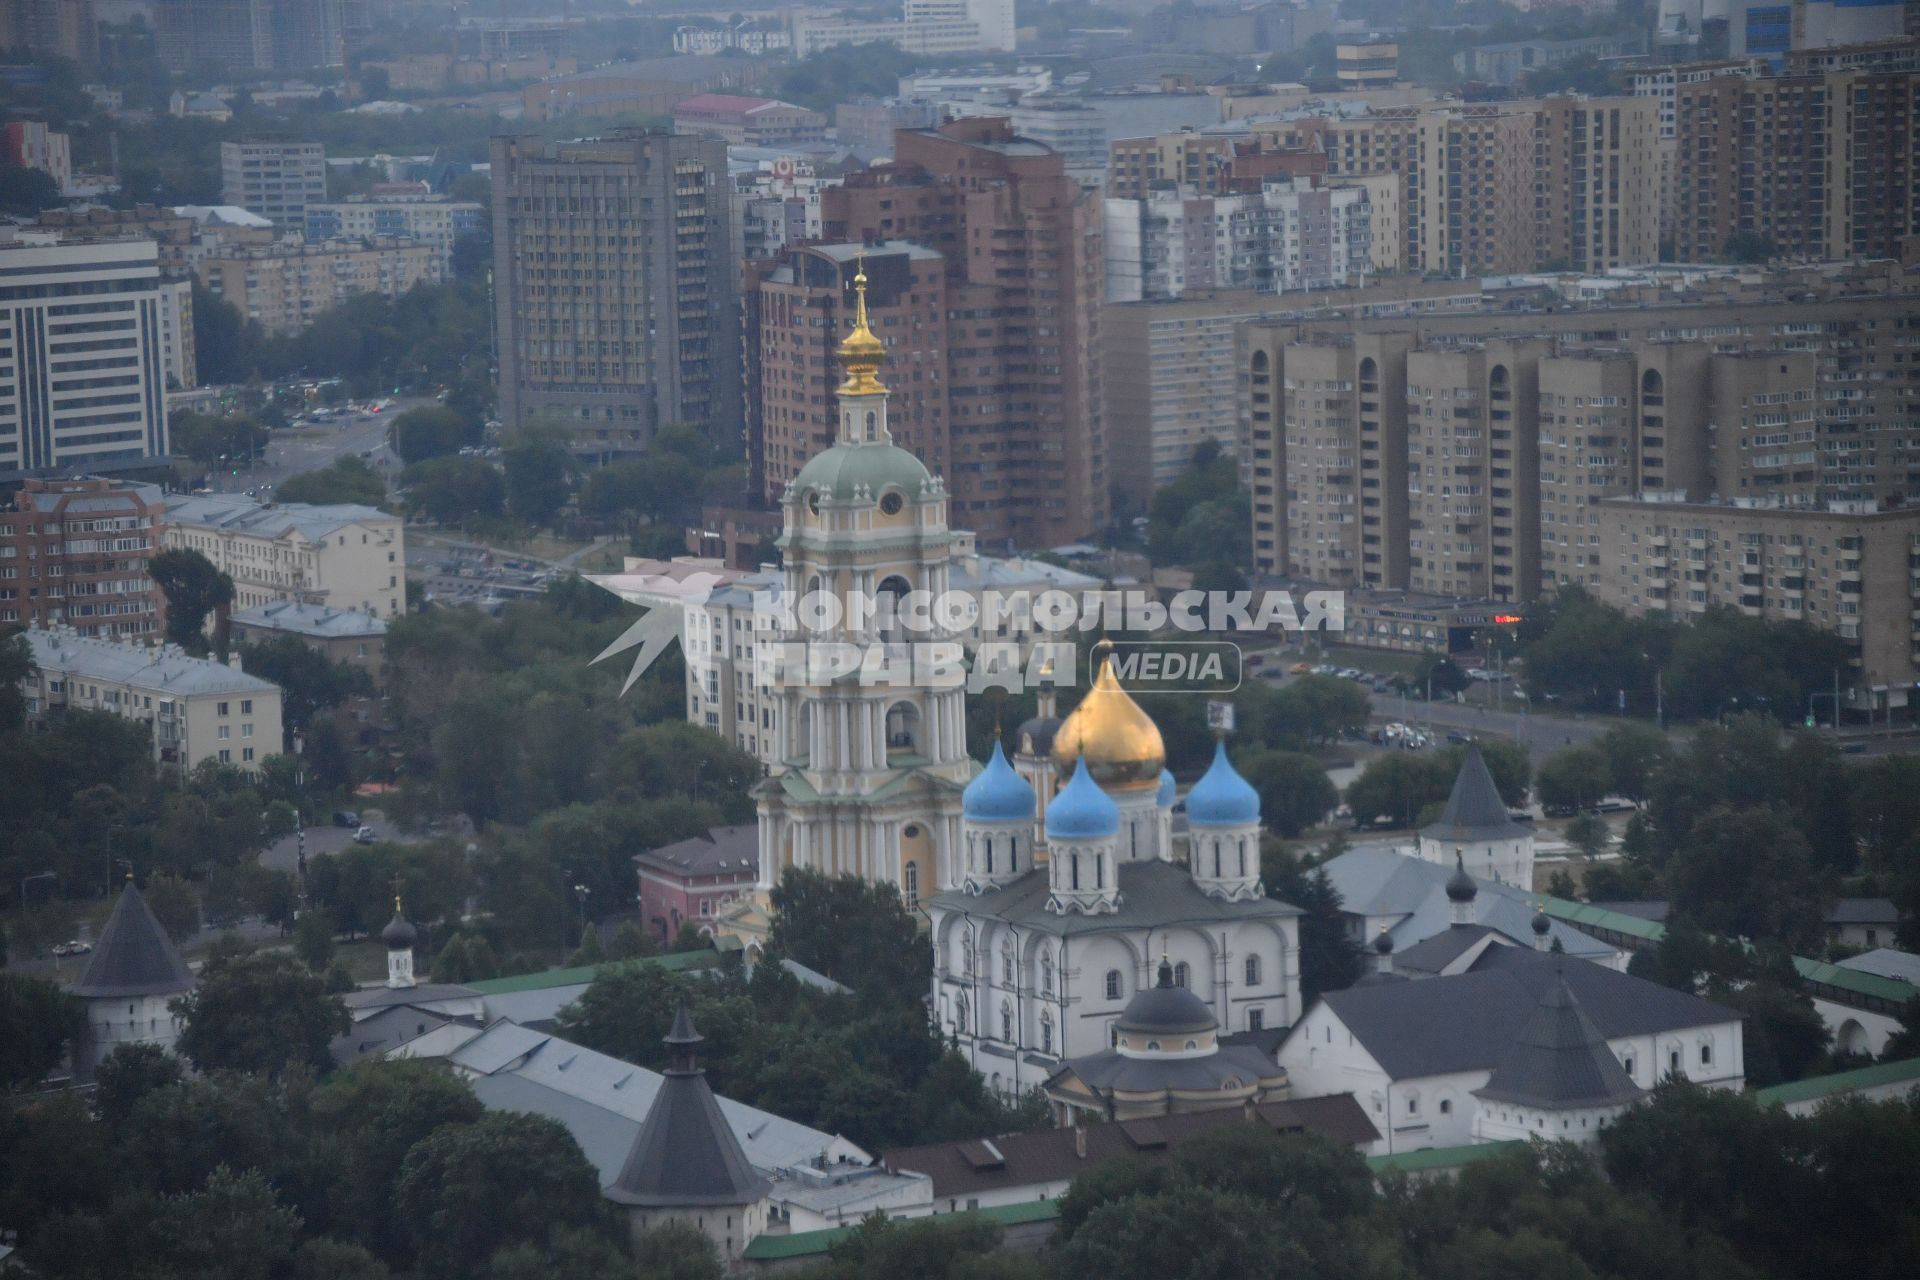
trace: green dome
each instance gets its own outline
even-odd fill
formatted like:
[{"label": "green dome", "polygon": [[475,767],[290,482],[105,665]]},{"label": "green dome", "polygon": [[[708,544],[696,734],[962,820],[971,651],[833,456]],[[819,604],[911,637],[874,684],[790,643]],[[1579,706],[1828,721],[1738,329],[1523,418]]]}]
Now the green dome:
[{"label": "green dome", "polygon": [[920,500],[924,487],[935,483],[930,472],[911,452],[894,445],[874,443],[857,445],[841,444],[832,447],[808,461],[791,484],[790,493],[801,498],[810,490],[819,490],[824,501],[876,500],[885,489],[898,488],[910,502]]}]

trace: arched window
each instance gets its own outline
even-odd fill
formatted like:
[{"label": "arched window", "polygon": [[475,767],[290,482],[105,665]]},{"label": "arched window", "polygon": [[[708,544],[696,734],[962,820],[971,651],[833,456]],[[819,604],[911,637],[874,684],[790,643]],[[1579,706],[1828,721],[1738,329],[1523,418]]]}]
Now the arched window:
[{"label": "arched window", "polygon": [[1110,1001],[1116,1001],[1121,998],[1122,988],[1121,972],[1117,969],[1111,969],[1106,972],[1105,979],[1105,991],[1106,999]]},{"label": "arched window", "polygon": [[865,415],[865,440],[870,441],[877,439],[876,432],[877,416],[875,412],[869,410]]},{"label": "arched window", "polygon": [[1184,1048],[1187,1051],[1193,1051],[1198,1048],[1197,1041],[1192,1039],[1185,1041]]},{"label": "arched window", "polygon": [[988,875],[994,874],[993,837],[987,836],[984,841],[986,858],[985,859],[985,870]]},{"label": "arched window", "polygon": [[968,1017],[969,1009],[967,997],[963,993],[956,995],[955,1008],[955,1029],[958,1034],[970,1034],[970,1027]]},{"label": "arched window", "polygon": [[1040,1017],[1041,1039],[1041,1048],[1043,1053],[1051,1054],[1054,1050],[1054,1026],[1053,1017],[1050,1011],[1043,1009]]},{"label": "arched window", "polygon": [[1189,984],[1190,969],[1187,963],[1183,961],[1174,966],[1174,984],[1183,989],[1188,988]]},{"label": "arched window", "polygon": [[1247,875],[1247,841],[1243,837],[1238,843],[1238,874],[1241,878]]},{"label": "arched window", "polygon": [[962,936],[962,972],[969,976],[973,975],[975,968],[974,946],[970,936]]},{"label": "arched window", "polygon": [[903,887],[906,906],[911,909],[917,907],[919,890],[919,868],[917,863],[910,862],[905,865],[903,873]]},{"label": "arched window", "polygon": [[1011,1002],[1003,999],[1000,1009],[1001,1029],[1001,1039],[1008,1043],[1013,1043],[1013,1019]]},{"label": "arched window", "polygon": [[1146,1044],[1146,1050],[1152,1052],[1159,1052],[1161,1049],[1161,1043],[1156,1040],[1149,1040]]},{"label": "arched window", "polygon": [[1251,954],[1246,957],[1244,965],[1245,975],[1245,984],[1249,987],[1257,987],[1262,981],[1261,958],[1258,954]]},{"label": "arched window", "polygon": [[1221,862],[1221,842],[1217,837],[1213,842],[1213,875],[1216,879],[1220,878],[1222,873]]},{"label": "arched window", "polygon": [[1041,984],[1041,991],[1045,994],[1052,994],[1054,982],[1054,965],[1050,951],[1042,950],[1040,958]]},{"label": "arched window", "polygon": [[1452,1103],[1450,1099],[1442,1099],[1438,1104],[1439,1112],[1443,1115],[1450,1115],[1452,1111]]},{"label": "arched window", "polygon": [[1001,949],[1002,979],[1003,983],[1010,987],[1016,984],[1016,973],[1013,941],[1009,937],[1002,940]]},{"label": "arched window", "polygon": [[1076,852],[1070,856],[1070,888],[1077,891],[1080,887],[1080,855]]}]

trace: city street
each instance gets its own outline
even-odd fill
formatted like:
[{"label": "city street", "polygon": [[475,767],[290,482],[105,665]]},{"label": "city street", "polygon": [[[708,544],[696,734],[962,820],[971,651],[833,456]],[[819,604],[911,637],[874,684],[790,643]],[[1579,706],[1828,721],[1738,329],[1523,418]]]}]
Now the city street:
[{"label": "city street", "polygon": [[[260,457],[233,474],[231,466],[209,472],[209,486],[217,492],[261,491],[263,485],[277,486],[292,475],[325,468],[343,456],[363,456],[392,481],[402,466],[386,445],[388,429],[393,418],[413,408],[437,403],[431,396],[399,397],[377,414],[357,414],[310,426],[284,428],[273,431]],[[271,490],[260,496],[271,497]]]}]

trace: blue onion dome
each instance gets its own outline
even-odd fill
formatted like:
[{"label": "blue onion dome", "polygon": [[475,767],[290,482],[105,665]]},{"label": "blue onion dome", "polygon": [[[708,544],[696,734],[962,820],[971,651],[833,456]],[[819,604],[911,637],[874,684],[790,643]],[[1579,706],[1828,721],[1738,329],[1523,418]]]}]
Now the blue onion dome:
[{"label": "blue onion dome", "polygon": [[1083,758],[1076,763],[1073,776],[1048,807],[1045,816],[1045,828],[1049,840],[1081,840],[1107,838],[1117,835],[1120,823],[1119,809],[1093,779]]},{"label": "blue onion dome", "polygon": [[1000,744],[996,740],[990,759],[981,771],[965,788],[963,794],[963,814],[966,819],[981,822],[1032,821],[1038,804],[1033,789],[1010,765]]},{"label": "blue onion dome", "polygon": [[1260,804],[1258,793],[1231,767],[1222,742],[1217,744],[1213,762],[1206,773],[1187,794],[1188,823],[1193,826],[1242,826],[1259,824]]},{"label": "blue onion dome", "polygon": [[1168,808],[1175,802],[1177,795],[1175,777],[1169,769],[1163,769],[1160,775],[1156,803],[1159,808]]}]

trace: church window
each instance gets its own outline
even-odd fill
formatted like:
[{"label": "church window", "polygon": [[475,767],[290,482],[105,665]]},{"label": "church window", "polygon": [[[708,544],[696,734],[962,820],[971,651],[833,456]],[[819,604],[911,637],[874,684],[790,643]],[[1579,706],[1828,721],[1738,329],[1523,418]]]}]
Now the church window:
[{"label": "church window", "polygon": [[1104,866],[1105,860],[1104,855],[1095,854],[1094,858],[1095,880],[1096,889],[1104,888]]},{"label": "church window", "polygon": [[1220,842],[1217,838],[1213,843],[1213,874],[1216,879],[1222,875],[1221,863],[1221,853]]},{"label": "church window", "polygon": [[975,968],[973,943],[970,937],[962,939],[962,967],[965,974],[971,976]]},{"label": "church window", "polygon": [[1438,1108],[1441,1115],[1450,1115],[1452,1111],[1452,1103],[1450,1099],[1443,1099],[1438,1103]]},{"label": "church window", "polygon": [[1185,1042],[1184,1049],[1188,1051],[1193,1051],[1198,1048],[1197,1041],[1190,1039]]},{"label": "church window", "polygon": [[1246,957],[1244,966],[1245,972],[1245,984],[1251,988],[1260,985],[1262,979],[1260,955],[1252,954]]},{"label": "church window", "polygon": [[955,1025],[957,1033],[966,1034],[970,1032],[968,1016],[969,1009],[966,996],[962,993],[956,997],[955,1008]]},{"label": "church window", "polygon": [[917,908],[919,892],[919,869],[917,863],[908,862],[905,867],[903,874],[903,885],[905,902],[909,909]]},{"label": "church window", "polygon": [[1713,1062],[1712,1051],[1712,1045],[1703,1043],[1700,1047],[1700,1061],[1703,1066],[1709,1065]]},{"label": "church window", "polygon": [[1632,1055],[1628,1055],[1623,1060],[1623,1068],[1630,1078],[1634,1074],[1635,1064],[1635,1059]]},{"label": "church window", "polygon": [[1174,981],[1176,986],[1184,989],[1189,986],[1190,969],[1187,963],[1183,961],[1174,966]]},{"label": "church window", "polygon": [[883,513],[890,516],[896,515],[902,510],[904,503],[902,495],[897,492],[889,492],[883,496],[880,505]]},{"label": "church window", "polygon": [[1106,999],[1113,1001],[1120,999],[1122,990],[1120,970],[1112,969],[1105,974],[1105,987]]},{"label": "church window", "polygon": [[1670,1051],[1670,1072],[1677,1074],[1681,1071],[1681,1054],[1677,1049]]},{"label": "church window", "polygon": [[1248,1009],[1247,1018],[1247,1030],[1252,1031],[1261,1031],[1264,1027],[1264,1011],[1258,1008]]},{"label": "church window", "polygon": [[1244,877],[1247,873],[1247,852],[1246,841],[1243,837],[1238,844],[1238,875]]},{"label": "church window", "polygon": [[876,439],[876,429],[877,416],[873,411],[868,411],[865,416],[865,440],[872,441]]},{"label": "church window", "polygon": [[1076,852],[1070,856],[1070,888],[1077,891],[1080,887],[1080,855]]},{"label": "church window", "polygon": [[985,839],[986,864],[985,865],[986,873],[990,875],[994,873],[994,867],[993,844],[991,836]]},{"label": "church window", "polygon": [[1407,1098],[1407,1111],[1409,1115],[1419,1115],[1419,1101],[1417,1096]]},{"label": "church window", "polygon": [[1147,1052],[1159,1052],[1161,1049],[1161,1043],[1156,1040],[1149,1040],[1146,1045]]},{"label": "church window", "polygon": [[1013,1043],[1013,1018],[1011,1005],[1009,1001],[1003,1000],[1000,1008],[1001,1030],[1001,1039],[1009,1043]]},{"label": "church window", "polygon": [[1043,1009],[1040,1019],[1042,1046],[1042,1052],[1050,1054],[1054,1051],[1054,1024],[1051,1012]]},{"label": "church window", "polygon": [[1001,946],[1002,978],[1004,983],[1011,988],[1016,982],[1014,946],[1010,937],[1002,940]]},{"label": "church window", "polygon": [[1054,964],[1049,951],[1043,951],[1040,958],[1041,970],[1041,989],[1043,993],[1051,994],[1053,990],[1054,976]]}]

